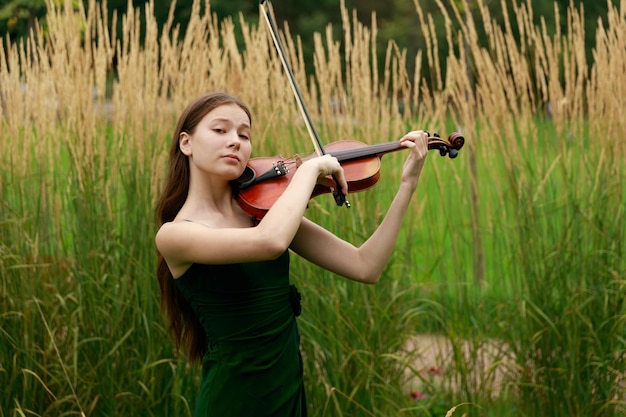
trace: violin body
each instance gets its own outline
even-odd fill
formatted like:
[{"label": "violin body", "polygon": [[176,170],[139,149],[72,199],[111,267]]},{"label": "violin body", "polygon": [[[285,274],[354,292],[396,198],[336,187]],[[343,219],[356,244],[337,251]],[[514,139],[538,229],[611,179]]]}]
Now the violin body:
[{"label": "violin body", "polygon": [[[246,170],[237,182],[244,184],[254,178],[259,178],[263,173],[272,172],[278,173],[272,178],[259,181],[253,180],[254,184],[249,186],[241,186],[237,198],[237,202],[246,213],[259,219],[270,209],[287,187],[300,164],[306,160],[317,156],[315,153],[302,158],[286,159],[281,156],[253,158],[249,160]],[[377,155],[350,160],[340,161],[350,192],[358,192],[374,186],[380,177],[381,158]],[[339,141],[325,146],[326,152],[334,156],[342,151],[368,147],[368,145],[357,141]],[[311,198],[324,194],[333,192],[333,188],[317,183],[312,193]],[[276,169],[276,165],[283,165],[284,168]],[[284,169],[284,174],[279,173]]]},{"label": "violin body", "polygon": [[[248,214],[260,220],[282,194],[290,182],[298,167],[306,160],[317,156],[315,153],[304,157],[298,157],[287,159],[279,155],[274,157],[262,157],[250,159],[242,176],[236,182],[239,189],[236,199],[241,208]],[[351,193],[365,190],[372,187],[379,181],[382,155],[407,148],[396,142],[374,145],[368,145],[358,141],[346,140],[332,143],[325,146],[326,153],[330,154],[338,159],[344,171],[344,175]],[[464,145],[464,139],[459,133],[453,133],[449,138],[448,142],[441,140],[437,134],[429,138],[429,150],[439,150],[442,156],[448,155],[452,158],[456,157],[458,150]],[[317,183],[310,198],[323,194],[335,192],[333,188]]]}]

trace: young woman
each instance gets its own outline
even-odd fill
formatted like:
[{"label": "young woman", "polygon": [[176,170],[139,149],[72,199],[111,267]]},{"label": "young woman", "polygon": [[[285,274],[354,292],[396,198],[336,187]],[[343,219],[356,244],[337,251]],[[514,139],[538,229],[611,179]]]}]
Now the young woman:
[{"label": "young woman", "polygon": [[183,347],[192,360],[202,361],[202,384],[194,416],[306,416],[306,407],[298,331],[295,318],[299,313],[299,294],[289,282],[289,250],[342,277],[365,283],[376,283],[391,254],[411,197],[414,192],[428,152],[426,133],[419,131],[408,133],[399,141],[411,151],[403,167],[399,189],[382,223],[365,243],[357,248],[303,217],[314,186],[334,175],[345,195],[348,191],[343,171],[336,159],[329,155],[308,159],[296,171],[289,186],[259,223],[255,222],[237,205],[235,180],[241,175],[250,157],[252,125],[250,111],[239,99],[223,93],[211,93],[196,99],[182,112],[175,130],[169,157],[169,173],[157,210],[161,226],[156,236],[159,259],[158,275],[163,309],[169,321],[170,330],[177,347]]}]

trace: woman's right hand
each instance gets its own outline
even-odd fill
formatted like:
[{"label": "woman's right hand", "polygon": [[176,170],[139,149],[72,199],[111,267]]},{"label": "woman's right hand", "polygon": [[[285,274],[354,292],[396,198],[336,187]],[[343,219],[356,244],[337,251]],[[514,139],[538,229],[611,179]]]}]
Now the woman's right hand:
[{"label": "woman's right hand", "polygon": [[[348,192],[348,187],[343,168],[335,156],[327,154],[307,160],[304,164],[314,166],[318,173],[317,182],[318,184],[332,188],[339,188],[345,196]],[[333,180],[333,176],[337,180],[338,184]]]}]

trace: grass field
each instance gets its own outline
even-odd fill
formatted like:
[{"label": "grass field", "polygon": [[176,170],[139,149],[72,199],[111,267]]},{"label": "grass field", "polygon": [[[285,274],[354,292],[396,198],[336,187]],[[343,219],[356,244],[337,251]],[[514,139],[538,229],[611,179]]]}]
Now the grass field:
[{"label": "grass field", "polygon": [[[293,257],[293,279],[303,294],[303,315],[299,318],[310,416],[626,416],[626,177],[625,173],[626,91],[626,6],[610,6],[607,22],[597,30],[592,64],[586,59],[580,9],[568,8],[567,32],[551,33],[533,22],[532,11],[523,3],[507,11],[523,30],[517,38],[507,26],[494,25],[485,6],[477,22],[457,10],[447,16],[447,45],[436,44],[432,20],[415,4],[428,47],[412,58],[390,43],[383,62],[377,62],[375,23],[364,25],[343,8],[343,38],[335,39],[325,27],[316,36],[315,68],[304,68],[297,35],[284,34],[294,71],[325,143],[351,138],[370,144],[396,140],[409,130],[462,131],[467,143],[454,161],[431,153],[394,254],[379,284],[370,287],[351,283]],[[46,21],[27,42],[2,39],[0,56],[0,416],[189,416],[199,384],[199,371],[174,351],[158,309],[153,209],[165,175],[167,151],[177,115],[189,101],[207,90],[223,90],[238,95],[252,107],[254,155],[305,154],[313,151],[265,28],[251,25],[246,19],[220,21],[197,7],[183,37],[171,22],[158,29],[149,3],[144,18],[138,9],[109,21],[94,0],[87,10],[61,7],[49,11]],[[384,155],[381,182],[373,189],[350,196],[352,209],[338,209],[327,195],[312,199],[307,216],[357,245],[372,232],[394,195],[405,153]],[[488,34],[488,44],[477,43],[476,26]],[[120,37],[106,29],[121,21]],[[414,75],[404,70],[413,59],[418,65]],[[440,47],[448,51],[445,63],[437,60]]]}]

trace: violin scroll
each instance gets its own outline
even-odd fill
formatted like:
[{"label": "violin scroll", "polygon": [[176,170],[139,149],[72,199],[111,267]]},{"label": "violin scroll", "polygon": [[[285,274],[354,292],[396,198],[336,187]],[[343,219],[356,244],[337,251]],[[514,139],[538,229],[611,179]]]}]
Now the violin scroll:
[{"label": "violin scroll", "polygon": [[427,130],[426,133],[428,136],[428,150],[439,150],[440,155],[444,158],[447,154],[452,160],[458,156],[458,151],[464,146],[465,140],[463,136],[459,132],[454,132],[450,134],[447,141],[441,139],[440,135],[436,132],[431,135]]}]

